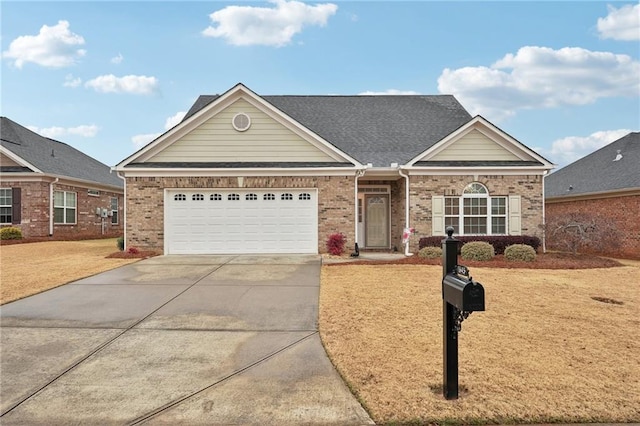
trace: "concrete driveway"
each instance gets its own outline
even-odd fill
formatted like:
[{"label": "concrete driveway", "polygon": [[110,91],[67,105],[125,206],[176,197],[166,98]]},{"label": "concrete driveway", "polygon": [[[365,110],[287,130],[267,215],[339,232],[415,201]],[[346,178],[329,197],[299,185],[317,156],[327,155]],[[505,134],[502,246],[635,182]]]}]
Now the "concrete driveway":
[{"label": "concrete driveway", "polygon": [[329,361],[321,344],[317,327],[320,264],[318,256],[165,256],[145,260],[85,279],[0,307],[1,342],[0,423],[4,425],[106,424],[262,424],[372,424],[371,420],[349,391]]}]

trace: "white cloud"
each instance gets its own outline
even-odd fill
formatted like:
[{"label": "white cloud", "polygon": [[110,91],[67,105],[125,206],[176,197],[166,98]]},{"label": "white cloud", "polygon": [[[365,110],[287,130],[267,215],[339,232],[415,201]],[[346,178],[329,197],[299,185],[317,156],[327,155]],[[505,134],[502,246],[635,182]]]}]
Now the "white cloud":
[{"label": "white cloud", "polygon": [[[137,135],[132,137],[132,141],[137,150],[141,148],[161,135],[163,133],[149,133],[147,134],[143,134]],[[180,111],[173,115],[169,117],[165,120],[165,124],[164,129],[166,131],[172,128],[180,122],[181,122],[185,115],[186,115],[186,111]]]},{"label": "white cloud", "polygon": [[388,90],[381,92],[371,91],[367,91],[359,93],[357,94],[360,95],[366,96],[383,95],[417,95],[421,94],[419,92],[411,91],[406,91],[394,89],[388,89]]},{"label": "white cloud", "polygon": [[597,150],[610,143],[623,137],[633,131],[626,129],[617,129],[619,130],[599,131],[585,137],[577,136],[572,136],[559,139],[554,141],[548,153],[546,151],[543,155],[548,156],[550,160],[555,162],[562,166],[569,164]]},{"label": "white cloud", "polygon": [[552,108],[564,105],[583,105],[592,103],[601,98],[637,96],[640,91],[640,62],[633,60],[630,56],[568,47],[557,50],[545,47],[528,46],[520,48],[516,54],[508,54],[490,66],[468,67],[457,69],[444,69],[438,80],[438,88],[441,93],[453,94],[473,115],[481,114],[490,119],[497,121],[514,114],[520,109]]},{"label": "white cloud", "polygon": [[174,115],[170,117],[167,118],[165,122],[165,130],[169,130],[170,129],[182,121],[187,112],[185,111],[179,111]]},{"label": "white cloud", "polygon": [[63,84],[64,87],[69,87],[74,88],[79,87],[82,83],[82,79],[80,78],[74,78],[72,74],[68,74],[65,78],[65,80]]},{"label": "white cloud", "polygon": [[110,59],[111,63],[115,64],[119,64],[122,62],[124,58],[120,52],[118,55]]},{"label": "white cloud", "polygon": [[14,60],[14,64],[18,69],[22,68],[25,63],[30,62],[37,64],[44,67],[57,68],[67,67],[76,63],[77,59],[85,55],[87,50],[77,48],[85,44],[85,40],[82,36],[72,33],[69,29],[69,22],[61,20],[54,26],[43,25],[40,30],[38,35],[29,35],[19,36],[10,43],[9,49],[3,52],[1,56]]},{"label": "white cloud", "polygon": [[633,41],[640,40],[640,4],[631,5],[627,4],[618,9],[612,6],[608,6],[609,13],[606,17],[597,19],[597,28],[601,38],[628,41]]},{"label": "white cloud", "polygon": [[93,124],[89,125],[82,125],[74,127],[62,127],[56,126],[45,128],[39,128],[35,126],[28,126],[28,128],[34,132],[39,134],[44,137],[56,139],[66,136],[73,135],[84,137],[95,137],[99,131],[99,127]]},{"label": "white cloud", "polygon": [[124,93],[145,95],[149,95],[155,93],[159,90],[159,80],[155,77],[133,75],[129,75],[122,77],[117,77],[112,74],[97,77],[85,83],[85,87],[92,88],[98,92],[105,93]]},{"label": "white cloud", "polygon": [[203,36],[224,38],[229,44],[241,46],[261,45],[281,47],[290,43],[294,35],[301,32],[304,26],[310,25],[325,26],[329,17],[336,13],[338,6],[334,4],[328,3],[311,6],[298,1],[273,0],[274,8],[243,6],[228,6],[209,15],[210,19],[217,26],[209,26],[202,32]]}]

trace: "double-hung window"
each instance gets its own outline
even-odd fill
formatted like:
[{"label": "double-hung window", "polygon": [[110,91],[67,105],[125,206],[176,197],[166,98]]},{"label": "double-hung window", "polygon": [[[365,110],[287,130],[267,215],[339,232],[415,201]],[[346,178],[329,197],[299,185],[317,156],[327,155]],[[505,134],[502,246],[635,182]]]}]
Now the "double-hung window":
[{"label": "double-hung window", "polygon": [[12,224],[12,188],[2,188],[0,191],[0,224]]},{"label": "double-hung window", "polygon": [[54,196],[54,223],[59,224],[76,224],[77,196],[76,192],[60,191],[55,191]]},{"label": "double-hung window", "polygon": [[444,219],[445,227],[451,226],[454,227],[455,232],[464,235],[486,235],[507,234],[507,197],[490,197],[487,188],[483,185],[477,182],[469,185],[465,188],[461,197],[444,197]]},{"label": "double-hung window", "polygon": [[114,224],[118,224],[118,198],[116,197],[111,197],[110,206],[112,214],[111,219],[111,223]]}]

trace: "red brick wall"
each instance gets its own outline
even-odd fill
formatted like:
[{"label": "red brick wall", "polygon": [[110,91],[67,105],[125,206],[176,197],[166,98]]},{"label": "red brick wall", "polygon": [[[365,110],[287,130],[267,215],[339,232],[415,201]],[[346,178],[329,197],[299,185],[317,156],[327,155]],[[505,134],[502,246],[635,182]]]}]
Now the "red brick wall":
[{"label": "red brick wall", "polygon": [[[570,213],[583,212],[593,213],[596,217],[604,218],[614,224],[619,232],[620,248],[612,252],[592,250],[592,254],[597,254],[615,257],[640,259],[640,195],[622,197],[558,202],[546,202],[545,207],[546,219],[548,223],[556,217]],[[547,249],[560,249],[559,245],[550,234],[547,238]]]},{"label": "red brick wall", "polygon": [[[99,238],[103,236],[122,236],[124,228],[123,223],[124,199],[123,194],[100,190],[100,196],[88,196],[88,188],[76,186],[62,185],[55,183],[53,191],[66,191],[77,192],[76,223],[72,225],[54,224],[52,239],[87,238]],[[25,182],[17,181],[3,181],[0,185],[3,188],[21,187],[21,224],[11,225],[21,229],[24,238],[50,237],[50,204],[49,200],[50,190],[50,182],[42,181]],[[111,224],[111,217],[105,218],[104,235],[102,231],[101,218],[95,214],[97,207],[110,209],[110,203],[111,197],[118,197],[119,219],[119,224]]]},{"label": "red brick wall", "polygon": [[[240,188],[238,178],[234,177],[168,177],[164,178],[142,177],[129,177],[127,181],[127,247],[134,246],[139,248],[164,251],[164,188]],[[331,177],[243,177],[242,188],[318,188],[318,253],[326,253],[326,240],[332,233],[343,233],[347,239],[347,247],[353,247],[355,235],[354,228],[355,224],[354,177],[342,176]]]}]

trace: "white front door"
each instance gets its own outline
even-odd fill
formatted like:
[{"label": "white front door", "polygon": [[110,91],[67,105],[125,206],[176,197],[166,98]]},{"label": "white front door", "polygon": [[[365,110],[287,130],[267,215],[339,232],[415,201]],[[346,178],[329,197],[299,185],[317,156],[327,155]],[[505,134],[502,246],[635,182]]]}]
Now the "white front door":
[{"label": "white front door", "polygon": [[172,189],[165,191],[165,254],[203,254],[318,253],[318,216],[317,189]]}]

